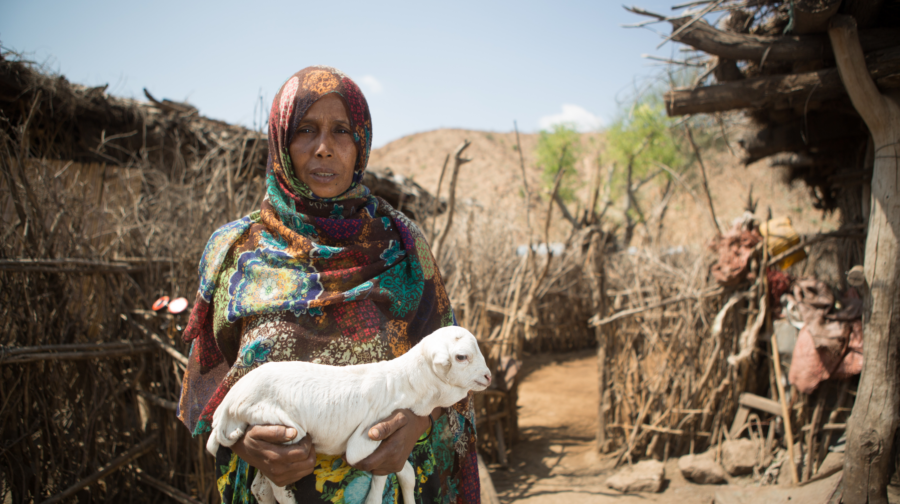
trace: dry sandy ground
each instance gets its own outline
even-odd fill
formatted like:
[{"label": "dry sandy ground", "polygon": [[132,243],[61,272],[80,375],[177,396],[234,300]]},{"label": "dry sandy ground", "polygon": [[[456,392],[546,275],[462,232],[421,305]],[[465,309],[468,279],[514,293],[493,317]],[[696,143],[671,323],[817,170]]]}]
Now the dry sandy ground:
[{"label": "dry sandy ground", "polygon": [[[674,503],[683,504],[707,504],[714,502],[726,504],[775,503],[821,503],[826,501],[841,473],[801,488],[757,487],[749,477],[736,479],[729,485],[696,485],[685,480],[677,467],[677,458],[667,461],[665,490],[659,494],[623,494],[607,487],[604,482],[612,473],[613,459],[596,455],[593,442],[597,424],[596,357],[592,351],[565,354],[532,356],[526,359],[519,395],[521,439],[511,450],[509,470],[489,464],[493,481],[502,503],[553,504],[573,503],[602,504]],[[896,489],[891,488],[891,497],[897,497]]]}]

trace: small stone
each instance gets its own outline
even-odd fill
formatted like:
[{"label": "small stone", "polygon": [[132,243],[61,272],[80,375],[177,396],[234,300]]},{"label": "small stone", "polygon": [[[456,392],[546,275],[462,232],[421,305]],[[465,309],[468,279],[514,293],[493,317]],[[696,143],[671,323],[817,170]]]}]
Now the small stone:
[{"label": "small stone", "polygon": [[758,462],[759,449],[756,443],[746,438],[726,441],[722,442],[722,465],[727,472],[732,475],[739,475],[751,473]]},{"label": "small stone", "polygon": [[680,458],[678,465],[684,477],[689,480],[699,484],[717,484],[725,482],[727,477],[726,473],[720,464],[715,461],[712,452],[705,452],[707,453],[696,455],[686,455]]},{"label": "small stone", "polygon": [[624,493],[641,492],[661,492],[664,479],[665,471],[663,463],[655,460],[646,460],[629,467],[625,467],[614,475],[607,479],[606,483],[609,487]]}]

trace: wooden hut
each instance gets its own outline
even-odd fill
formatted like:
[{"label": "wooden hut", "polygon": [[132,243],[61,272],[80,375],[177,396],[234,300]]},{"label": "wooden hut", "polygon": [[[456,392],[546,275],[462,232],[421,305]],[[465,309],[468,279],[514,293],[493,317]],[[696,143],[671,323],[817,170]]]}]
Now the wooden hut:
[{"label": "wooden hut", "polygon": [[[674,7],[693,9],[684,15],[671,17],[635,8],[631,11],[672,24],[667,40],[677,41],[708,55],[705,71],[691,86],[673,89],[664,95],[668,114],[675,116],[743,110],[755,128],[741,139],[747,164],[768,157],[770,165],[787,169],[791,179],[804,179],[823,210],[839,208],[843,227],[864,226],[867,230],[864,247],[845,247],[842,267],[864,265],[864,365],[848,429],[848,444],[841,492],[845,502],[884,502],[893,464],[891,455],[900,416],[900,289],[897,281],[900,277],[900,108],[896,97],[900,86],[900,2],[889,0],[700,0]],[[705,21],[711,14],[724,13],[716,27]]]}]

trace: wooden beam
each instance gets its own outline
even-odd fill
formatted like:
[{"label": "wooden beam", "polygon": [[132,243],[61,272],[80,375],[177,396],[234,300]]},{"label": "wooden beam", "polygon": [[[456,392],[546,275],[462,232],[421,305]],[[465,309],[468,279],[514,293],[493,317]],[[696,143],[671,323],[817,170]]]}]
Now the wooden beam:
[{"label": "wooden beam", "polygon": [[[761,61],[765,54],[767,61],[794,61],[824,59],[830,59],[834,56],[827,35],[775,36],[758,36],[718,30],[702,20],[698,20],[687,29],[674,37],[673,40],[689,45],[699,50],[724,59],[739,60]],[[875,28],[859,33],[864,52],[869,52],[900,45],[900,30],[893,28]],[[671,20],[673,32],[692,18],[688,17]]]},{"label": "wooden beam", "polygon": [[149,268],[147,264],[137,266],[123,262],[116,262],[98,261],[70,258],[65,259],[0,259],[0,270],[19,272],[36,272],[79,273],[83,274],[92,273],[124,273],[145,270]]},{"label": "wooden beam", "polygon": [[900,272],[900,201],[900,142],[900,103],[892,97],[881,94],[866,68],[863,52],[858,39],[856,23],[852,17],[840,15],[832,19],[829,31],[840,76],[856,109],[869,127],[874,145],[874,163],[872,172],[870,213],[865,251],[864,270],[867,287],[863,321],[865,340],[863,353],[864,363],[857,392],[857,397],[850,418],[844,472],[843,503],[887,502],[887,486],[890,481],[894,438],[900,418],[900,343]]},{"label": "wooden beam", "polygon": [[153,351],[154,347],[150,344],[145,342],[140,342],[127,346],[122,346],[118,344],[113,344],[108,348],[105,349],[99,346],[91,350],[57,352],[45,351],[30,353],[21,353],[0,359],[0,365],[13,364],[21,364],[39,361],[54,360],[52,361],[73,360],[82,360],[102,358],[121,357]]},{"label": "wooden beam", "polygon": [[[701,113],[709,113],[748,108],[766,109],[807,108],[809,104],[841,98],[847,94],[836,67],[811,72],[760,77],[696,88],[677,88],[664,94],[667,113],[671,116]],[[866,58],[866,68],[878,87],[885,89],[900,89],[900,46],[873,53]]]}]

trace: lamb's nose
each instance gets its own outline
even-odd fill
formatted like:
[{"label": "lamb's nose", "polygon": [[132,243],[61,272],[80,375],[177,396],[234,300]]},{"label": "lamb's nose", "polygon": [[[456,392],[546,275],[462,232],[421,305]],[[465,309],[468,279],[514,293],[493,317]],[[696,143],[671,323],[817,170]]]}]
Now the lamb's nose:
[{"label": "lamb's nose", "polygon": [[491,375],[489,371],[488,373],[484,375],[486,379],[488,384],[490,384],[491,380]]}]

